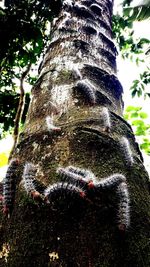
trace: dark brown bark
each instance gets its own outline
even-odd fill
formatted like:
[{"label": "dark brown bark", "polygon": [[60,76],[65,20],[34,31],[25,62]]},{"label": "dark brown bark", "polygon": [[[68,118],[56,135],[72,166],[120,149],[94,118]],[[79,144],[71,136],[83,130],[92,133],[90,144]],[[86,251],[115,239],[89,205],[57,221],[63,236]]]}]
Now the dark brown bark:
[{"label": "dark brown bark", "polygon": [[[149,232],[150,228],[148,180],[148,176],[143,166],[140,152],[131,128],[122,117],[123,108],[122,99],[122,88],[116,76],[116,49],[112,41],[111,23],[112,7],[112,1],[94,1],[75,1],[75,5],[71,6],[66,4],[52,29],[52,40],[43,61],[39,78],[32,91],[33,96],[27,118],[25,130],[21,137],[15,156],[19,157],[20,161],[18,184],[14,209],[10,220],[4,219],[1,230],[3,235],[2,244],[9,243],[10,249],[8,261],[1,266],[21,267],[30,266],[42,267],[52,266],[75,267],[79,266],[86,267],[149,267]],[[105,191],[93,203],[85,200],[68,197],[58,199],[49,205],[34,202],[26,193],[20,181],[23,168],[25,162],[31,162],[38,165],[38,171],[37,178],[46,185],[62,180],[56,173],[57,167],[72,165],[92,170],[99,180],[115,173],[121,173],[126,176],[131,202],[131,223],[129,229],[123,233],[118,230],[117,222],[118,197],[115,191]],[[133,160],[132,164],[123,152],[120,141],[123,135],[130,143]],[[50,131],[47,125],[47,116],[53,116],[55,126],[61,127],[61,131]],[[110,126],[104,114],[104,107],[108,107]],[[70,21],[64,28],[62,24],[67,16]],[[82,87],[86,84],[86,90]],[[99,5],[94,7],[93,3]]]}]

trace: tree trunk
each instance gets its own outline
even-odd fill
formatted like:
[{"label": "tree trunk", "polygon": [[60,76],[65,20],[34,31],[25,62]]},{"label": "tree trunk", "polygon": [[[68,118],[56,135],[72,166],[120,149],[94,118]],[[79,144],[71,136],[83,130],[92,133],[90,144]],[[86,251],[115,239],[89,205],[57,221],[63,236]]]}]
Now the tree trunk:
[{"label": "tree trunk", "polygon": [[[36,267],[58,266],[67,267],[150,267],[149,239],[150,221],[148,181],[148,176],[142,163],[142,158],[131,127],[122,117],[123,108],[122,95],[122,87],[116,76],[116,49],[112,41],[111,21],[113,0],[86,0],[72,1],[66,0],[58,19],[54,20],[52,28],[52,39],[42,63],[38,80],[32,90],[32,98],[24,130],[14,156],[19,159],[19,165],[16,173],[18,178],[14,205],[10,219],[2,216],[1,237],[1,266],[18,267],[25,267],[29,266]],[[92,171],[97,179],[96,184],[104,178],[111,177],[115,174],[121,174],[126,178],[129,195],[127,201],[131,203],[127,214],[128,224],[126,228],[119,225],[119,203],[122,197],[114,183],[100,192],[92,191],[92,196],[85,193],[86,197],[77,196],[69,191],[58,190],[50,203],[46,203],[42,200],[36,201],[27,193],[21,180],[24,166],[29,161],[38,168],[36,179],[46,186],[62,181],[62,176],[57,173],[58,167],[66,167],[70,165]]]}]

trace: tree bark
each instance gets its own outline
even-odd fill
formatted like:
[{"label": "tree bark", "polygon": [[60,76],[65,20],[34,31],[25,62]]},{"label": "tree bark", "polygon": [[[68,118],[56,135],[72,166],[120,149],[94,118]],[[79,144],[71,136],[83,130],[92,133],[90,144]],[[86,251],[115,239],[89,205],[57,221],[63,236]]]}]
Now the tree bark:
[{"label": "tree bark", "polygon": [[[150,200],[148,175],[142,163],[142,157],[130,125],[123,118],[122,87],[116,76],[116,56],[117,52],[112,40],[111,20],[113,4],[111,0],[66,1],[58,18],[54,20],[52,28],[52,39],[42,63],[38,80],[32,90],[32,97],[24,131],[21,136],[14,157],[19,159],[20,164],[16,172],[18,179],[14,206],[10,219],[2,217],[1,236],[2,253],[5,246],[9,257],[5,257],[3,252],[0,266],[23,267],[31,266],[42,267],[52,266],[75,267],[79,266],[86,267],[150,267],[149,239],[150,221],[150,212],[149,208]],[[46,204],[42,201],[36,202],[27,194],[23,186],[22,179],[23,168],[27,161],[37,165],[38,170],[36,179],[47,185],[60,182],[62,178],[56,172],[59,167],[66,167],[70,165],[90,170],[94,173],[99,181],[115,173],[123,174],[127,179],[130,201],[130,225],[126,231],[119,231],[118,226],[118,196],[115,190],[105,190],[97,197],[90,200],[61,195],[50,204]]]}]

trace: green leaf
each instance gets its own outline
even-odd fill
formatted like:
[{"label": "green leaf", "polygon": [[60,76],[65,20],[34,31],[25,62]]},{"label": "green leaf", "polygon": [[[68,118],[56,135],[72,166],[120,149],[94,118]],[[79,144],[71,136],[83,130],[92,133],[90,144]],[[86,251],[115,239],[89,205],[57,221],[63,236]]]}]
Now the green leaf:
[{"label": "green leaf", "polygon": [[134,89],[131,94],[132,95],[132,99],[137,93],[137,89]]},{"label": "green leaf", "polygon": [[135,135],[138,136],[145,136],[146,134],[144,129],[140,128],[139,128],[135,131]]},{"label": "green leaf", "polygon": [[150,6],[139,5],[141,6],[129,7],[125,7],[123,11],[124,11],[124,15],[131,21],[137,20],[139,21],[144,20],[150,18]]},{"label": "green leaf", "polygon": [[126,109],[127,112],[134,111],[139,111],[143,108],[140,107],[130,106],[129,105]]},{"label": "green leaf", "polygon": [[140,118],[144,119],[148,118],[148,114],[144,112],[140,112],[139,114]]},{"label": "green leaf", "polygon": [[131,118],[135,118],[138,117],[138,112],[135,112],[131,113]]},{"label": "green leaf", "polygon": [[145,125],[143,121],[138,119],[139,120],[133,120],[132,123],[134,126],[140,126],[141,127]]}]

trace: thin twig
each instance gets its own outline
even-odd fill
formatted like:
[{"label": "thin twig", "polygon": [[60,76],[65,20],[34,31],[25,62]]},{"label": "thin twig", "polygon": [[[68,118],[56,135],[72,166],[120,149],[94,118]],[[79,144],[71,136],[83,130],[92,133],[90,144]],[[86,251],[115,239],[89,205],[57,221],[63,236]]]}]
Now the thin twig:
[{"label": "thin twig", "polygon": [[13,154],[16,147],[18,141],[19,131],[19,125],[22,117],[23,109],[24,111],[25,97],[25,93],[23,85],[25,77],[26,77],[29,72],[31,67],[31,62],[27,67],[25,71],[22,73],[20,81],[20,88],[19,86],[20,91],[20,95],[19,102],[18,106],[17,111],[14,122],[14,126],[13,137],[14,141],[13,146],[10,153],[9,158],[9,162],[11,159]]}]

